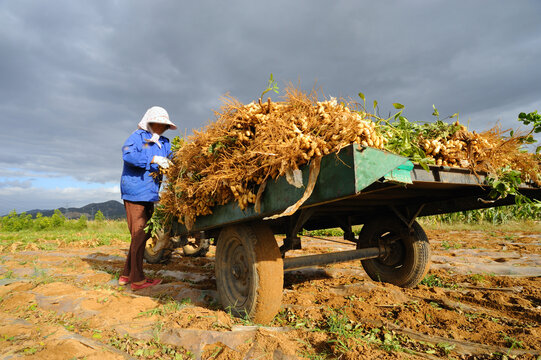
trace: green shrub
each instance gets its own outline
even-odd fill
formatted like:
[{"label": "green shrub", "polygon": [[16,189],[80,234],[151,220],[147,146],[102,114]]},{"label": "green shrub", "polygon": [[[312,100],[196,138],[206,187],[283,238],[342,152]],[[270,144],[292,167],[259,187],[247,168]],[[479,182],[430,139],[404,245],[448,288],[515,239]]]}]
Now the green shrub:
[{"label": "green shrub", "polygon": [[454,223],[465,223],[469,224],[476,223],[480,223],[503,224],[510,221],[523,220],[541,220],[541,207],[535,203],[522,203],[524,204],[497,207],[484,209],[458,212],[431,216],[426,219],[430,222],[437,223],[445,223],[449,224]]},{"label": "green shrub", "polygon": [[33,220],[31,215],[25,213],[17,214],[15,210],[11,211],[8,215],[0,218],[0,231],[5,232],[16,232],[24,230],[44,231],[54,229],[68,229],[81,230],[87,228],[88,224],[88,219],[84,214],[77,220],[69,220],[57,209],[51,217],[44,216],[38,212]]},{"label": "green shrub", "polygon": [[58,228],[62,227],[65,223],[66,219],[64,215],[59,211],[61,210],[56,209],[51,217],[51,226],[54,228]]},{"label": "green shrub", "polygon": [[47,229],[51,227],[51,219],[48,217],[43,217],[42,213],[38,213],[37,212],[36,217],[33,221],[33,228],[36,230],[43,230]]},{"label": "green shrub", "polygon": [[82,229],[87,228],[87,222],[88,218],[84,215],[82,215],[76,222],[74,227],[79,230]]},{"label": "green shrub", "polygon": [[105,219],[105,217],[101,211],[102,210],[98,210],[95,214],[94,216],[94,220],[100,222],[104,221]]},{"label": "green shrub", "polygon": [[24,212],[19,215],[18,216],[16,210],[12,210],[8,215],[1,218],[1,228],[6,231],[18,231],[30,228],[32,227],[32,216],[25,213]]}]

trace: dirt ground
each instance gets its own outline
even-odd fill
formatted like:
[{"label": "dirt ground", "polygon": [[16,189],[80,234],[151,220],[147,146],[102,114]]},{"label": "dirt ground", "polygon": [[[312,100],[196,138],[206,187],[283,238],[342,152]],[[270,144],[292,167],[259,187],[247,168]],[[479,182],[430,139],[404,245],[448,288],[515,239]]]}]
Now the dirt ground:
[{"label": "dirt ground", "polygon": [[[109,246],[91,247],[75,242],[47,252],[30,243],[23,252],[5,248],[0,254],[0,359],[26,358],[45,359],[128,359],[132,358],[177,359],[327,359],[424,359],[428,358],[483,359],[541,359],[541,234],[525,230],[514,232],[486,231],[427,231],[432,250],[431,270],[421,285],[411,290],[371,281],[364,272],[359,261],[286,272],[281,312],[269,326],[257,326],[244,319],[234,318],[220,308],[215,289],[213,247],[205,258],[185,258],[176,253],[168,265],[145,265],[146,275],[164,278],[164,283],[153,288],[135,292],[117,285],[117,277],[122,268],[128,244],[118,241]],[[336,237],[332,237],[333,242],[303,237],[303,250],[291,252],[290,256],[352,249],[351,245]]]}]

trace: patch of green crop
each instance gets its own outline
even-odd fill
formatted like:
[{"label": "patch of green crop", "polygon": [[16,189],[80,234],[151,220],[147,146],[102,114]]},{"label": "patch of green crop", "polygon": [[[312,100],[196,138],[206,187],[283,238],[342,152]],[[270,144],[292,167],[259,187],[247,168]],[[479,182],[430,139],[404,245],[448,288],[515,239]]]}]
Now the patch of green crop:
[{"label": "patch of green crop", "polygon": [[[93,247],[110,245],[115,241],[130,242],[130,236],[127,225],[125,221],[115,221],[107,220],[100,223],[93,221],[89,221],[86,227],[82,229],[66,226],[42,229],[29,228],[21,229],[16,231],[10,230],[0,227],[0,252],[3,249],[9,249],[15,251],[20,251],[28,249],[28,245],[33,244],[40,250],[56,250],[62,243],[69,244],[85,241],[85,247]],[[65,220],[66,224],[77,220]]]}]

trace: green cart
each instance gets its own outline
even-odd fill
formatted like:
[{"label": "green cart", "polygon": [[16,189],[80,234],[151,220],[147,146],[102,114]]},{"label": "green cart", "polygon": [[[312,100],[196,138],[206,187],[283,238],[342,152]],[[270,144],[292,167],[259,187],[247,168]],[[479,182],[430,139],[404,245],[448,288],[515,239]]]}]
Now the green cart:
[{"label": "green cart", "polygon": [[[490,188],[486,186],[485,175],[472,173],[464,169],[435,166],[430,166],[428,171],[404,158],[384,151],[353,144],[321,159],[317,181],[306,201],[291,215],[277,217],[304,195],[310,176],[310,165],[301,168],[304,186],[297,188],[282,177],[268,183],[261,197],[259,212],[252,206],[243,211],[234,203],[215,207],[211,215],[199,217],[189,231],[180,223],[174,222],[166,233],[161,234],[148,243],[145,254],[147,261],[155,263],[164,260],[173,247],[183,247],[185,255],[197,256],[206,254],[210,238],[216,246],[215,268],[217,288],[222,306],[241,316],[247,315],[257,322],[265,323],[271,320],[280,308],[283,288],[283,274],[285,270],[357,260],[361,260],[363,268],[371,279],[390,283],[403,287],[414,287],[421,281],[428,270],[430,259],[430,248],[426,234],[416,220],[416,217],[513,204],[515,198],[509,197],[495,201],[489,199]],[[356,246],[356,250],[305,256],[287,257],[287,251],[302,248],[300,233],[303,229],[311,230],[341,228],[344,233],[344,239]],[[520,190],[524,195],[541,200],[541,189],[525,183]],[[285,234],[284,244],[279,247],[274,234]],[[363,224],[359,236],[354,235],[352,226]],[[189,238],[196,240],[193,244],[188,242]]]}]

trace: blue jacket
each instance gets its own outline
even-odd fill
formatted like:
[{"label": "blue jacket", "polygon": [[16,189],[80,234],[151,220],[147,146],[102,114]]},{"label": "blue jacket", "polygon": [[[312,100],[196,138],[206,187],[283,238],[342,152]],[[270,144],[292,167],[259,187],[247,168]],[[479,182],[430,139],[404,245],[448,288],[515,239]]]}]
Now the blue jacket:
[{"label": "blue jacket", "polygon": [[159,190],[162,176],[152,177],[151,173],[160,170],[157,164],[151,163],[153,156],[158,156],[169,157],[171,153],[171,146],[169,141],[166,137],[160,136],[159,140],[162,145],[161,149],[157,144],[148,141],[152,135],[150,132],[141,129],[137,130],[127,139],[122,148],[124,164],[121,179],[121,189],[122,199],[137,202],[141,201],[152,202],[159,200]]}]

